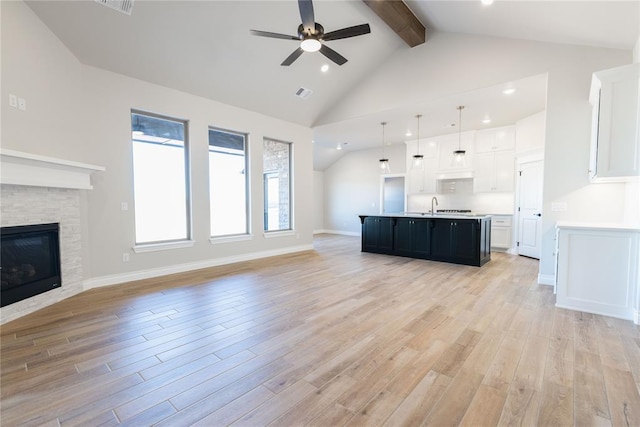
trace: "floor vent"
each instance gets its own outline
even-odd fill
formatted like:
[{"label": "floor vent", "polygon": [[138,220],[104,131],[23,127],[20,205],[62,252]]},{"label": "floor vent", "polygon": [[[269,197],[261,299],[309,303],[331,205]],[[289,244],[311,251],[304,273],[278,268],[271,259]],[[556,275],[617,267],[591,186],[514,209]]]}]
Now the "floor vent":
[{"label": "floor vent", "polygon": [[303,99],[307,99],[308,98],[312,95],[313,91],[309,89],[301,87],[296,91],[295,95]]},{"label": "floor vent", "polygon": [[130,16],[132,11],[134,0],[94,0],[98,3],[120,12],[126,14]]}]

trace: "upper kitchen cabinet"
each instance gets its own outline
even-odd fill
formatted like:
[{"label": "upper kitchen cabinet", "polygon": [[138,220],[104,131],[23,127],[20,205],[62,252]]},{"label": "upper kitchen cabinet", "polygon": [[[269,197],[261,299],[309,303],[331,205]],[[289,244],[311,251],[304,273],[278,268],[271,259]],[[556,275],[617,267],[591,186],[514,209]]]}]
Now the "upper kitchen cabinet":
[{"label": "upper kitchen cabinet", "polygon": [[506,127],[494,128],[476,132],[475,139],[475,149],[476,153],[482,153],[498,151],[514,150],[515,146],[515,126],[508,126]]},{"label": "upper kitchen cabinet", "polygon": [[637,178],[640,173],[640,115],[639,94],[640,62],[629,65],[593,73],[590,100],[593,107],[591,149],[589,175],[592,182],[622,182]]},{"label": "upper kitchen cabinet", "polygon": [[474,160],[474,173],[473,188],[475,193],[496,192],[514,192],[515,164],[513,151],[501,151],[490,153],[477,153]]},{"label": "upper kitchen cabinet", "polygon": [[475,144],[474,173],[474,193],[495,192],[513,192],[514,188],[514,178],[515,170],[514,159],[515,137],[515,126],[506,126],[508,127],[493,128],[476,132]]}]

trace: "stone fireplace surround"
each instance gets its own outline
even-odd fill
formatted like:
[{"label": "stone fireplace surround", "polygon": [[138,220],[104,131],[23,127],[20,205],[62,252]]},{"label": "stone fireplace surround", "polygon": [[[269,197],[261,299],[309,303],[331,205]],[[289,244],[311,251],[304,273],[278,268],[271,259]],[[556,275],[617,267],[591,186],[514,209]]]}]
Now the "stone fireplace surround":
[{"label": "stone fireplace surround", "polygon": [[0,226],[10,226],[39,224],[56,222],[60,224],[60,253],[62,286],[19,302],[3,307],[0,311],[0,325],[45,307],[83,291],[82,248],[82,233],[80,200],[81,192],[91,188],[89,177],[92,172],[105,171],[102,167],[7,150],[1,150]]}]

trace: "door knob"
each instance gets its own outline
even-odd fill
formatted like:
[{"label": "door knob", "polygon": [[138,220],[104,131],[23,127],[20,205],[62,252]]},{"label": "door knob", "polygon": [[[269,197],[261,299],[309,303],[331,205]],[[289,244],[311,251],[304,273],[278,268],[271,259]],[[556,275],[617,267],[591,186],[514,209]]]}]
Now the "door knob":
[{"label": "door knob", "polygon": [[540,217],[541,217],[542,214],[540,213],[537,213],[533,215]]}]

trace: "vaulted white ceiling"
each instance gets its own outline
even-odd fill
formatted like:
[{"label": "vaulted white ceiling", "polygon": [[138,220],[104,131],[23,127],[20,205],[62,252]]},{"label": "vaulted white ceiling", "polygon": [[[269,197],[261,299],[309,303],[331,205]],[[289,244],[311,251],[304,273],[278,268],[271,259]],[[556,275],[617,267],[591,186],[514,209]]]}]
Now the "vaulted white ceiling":
[{"label": "vaulted white ceiling", "polygon": [[[324,120],[349,94],[350,90],[358,85],[393,54],[410,48],[360,0],[314,0],[315,20],[329,31],[363,23],[370,23],[372,34],[326,43],[349,60],[344,66],[337,66],[318,53],[305,53],[288,68],[279,65],[298,45],[295,41],[254,37],[249,31],[254,29],[295,35],[300,21],[297,1],[161,1],[135,0],[131,16],[114,11],[90,0],[72,1],[27,1],[28,5],[82,63],[251,110],[314,128],[317,145],[315,152],[315,169],[323,169],[335,159],[334,147],[348,139],[351,149],[367,148],[377,143],[379,129],[363,128],[364,118],[333,118],[329,124]],[[485,8],[479,1],[441,1],[407,0],[407,4],[427,28],[427,44],[431,31],[456,32],[559,43],[586,45],[631,50],[638,39],[640,24],[640,1],[529,1],[503,0]],[[520,82],[525,88],[517,110],[492,95],[498,88],[484,88],[476,92],[459,94],[457,100],[441,100],[380,112],[380,117],[396,117],[398,125],[395,132],[404,134],[419,107],[435,117],[454,101],[492,104],[492,118],[495,125],[515,121],[518,115],[539,111],[544,104],[544,78],[535,76]],[[296,97],[295,92],[302,87],[310,89],[314,92],[306,101]],[[329,64],[328,73],[319,71],[322,64]],[[425,136],[438,130],[425,128]],[[402,140],[405,136],[397,134],[394,140]]]}]

